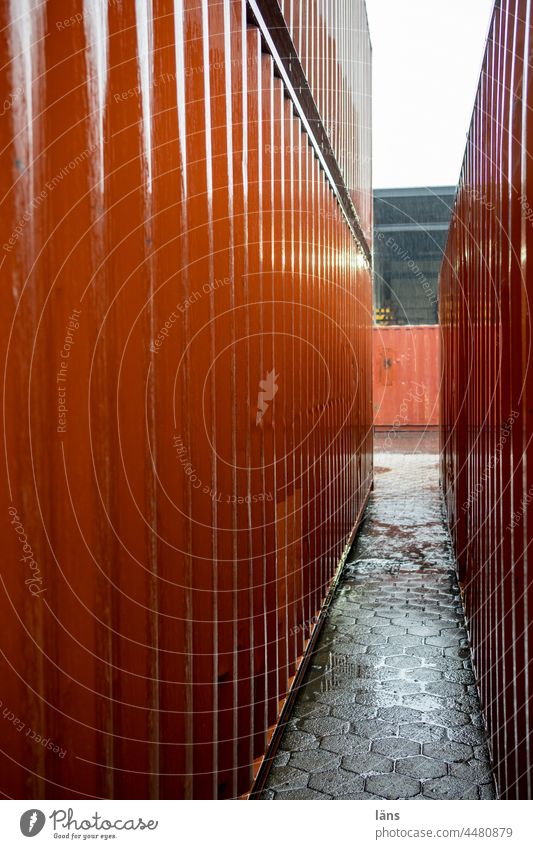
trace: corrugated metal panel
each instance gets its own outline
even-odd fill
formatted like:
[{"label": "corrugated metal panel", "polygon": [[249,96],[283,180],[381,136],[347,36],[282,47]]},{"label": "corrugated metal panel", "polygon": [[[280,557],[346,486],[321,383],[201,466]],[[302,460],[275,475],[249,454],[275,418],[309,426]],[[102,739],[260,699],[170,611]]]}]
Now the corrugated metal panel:
[{"label": "corrugated metal panel", "polygon": [[441,320],[443,327],[442,454],[442,480],[457,554],[475,665],[499,788],[503,799],[533,798],[533,629],[530,624],[533,595],[528,552],[533,535],[531,437],[533,427],[530,308],[533,235],[532,117],[531,4],[525,0],[504,0],[496,2],[447,250],[441,274]]},{"label": "corrugated metal panel", "polygon": [[[370,132],[371,120],[371,47],[368,32],[365,3],[361,0],[348,3],[336,0],[329,4],[316,0],[287,0],[280,4],[320,114],[329,135],[335,155],[359,217],[367,241],[371,244],[372,234],[372,197],[368,190],[368,177],[371,166]],[[354,53],[354,41],[358,47]]]},{"label": "corrugated metal panel", "polygon": [[[353,144],[370,153],[368,41],[363,2],[353,3],[346,26],[345,4],[284,4],[314,92],[331,92],[321,105],[346,185],[326,171],[331,158],[281,68],[283,58],[265,50],[269,34],[277,45],[285,29],[260,33],[260,2],[169,0],[122,2],[0,4],[1,86],[10,93],[2,110],[1,208],[2,348],[4,368],[2,624],[1,790],[13,797],[231,797],[246,793],[331,581],[371,484],[371,275],[364,236],[371,228],[370,164]],[[350,192],[360,217],[345,199]]]},{"label": "corrugated metal panel", "polygon": [[439,422],[440,344],[440,328],[436,326],[420,326],[378,326],[373,328],[373,339],[374,425],[397,431],[409,427],[437,426]]}]

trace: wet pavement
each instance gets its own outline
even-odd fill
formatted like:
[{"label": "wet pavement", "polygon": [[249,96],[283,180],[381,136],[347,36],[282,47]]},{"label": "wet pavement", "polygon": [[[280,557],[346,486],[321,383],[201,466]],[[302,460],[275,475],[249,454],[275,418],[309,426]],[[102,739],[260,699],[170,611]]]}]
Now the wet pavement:
[{"label": "wet pavement", "polygon": [[382,453],[375,456],[375,489],[363,524],[318,643],[318,647],[280,745],[263,799],[494,799],[495,793],[460,598],[438,487],[438,456],[434,453],[397,454]]}]

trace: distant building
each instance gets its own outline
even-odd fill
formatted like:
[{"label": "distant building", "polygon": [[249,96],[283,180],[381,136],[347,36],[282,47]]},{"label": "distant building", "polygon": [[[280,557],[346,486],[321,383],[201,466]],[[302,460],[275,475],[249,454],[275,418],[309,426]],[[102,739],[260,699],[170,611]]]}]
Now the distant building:
[{"label": "distant building", "polygon": [[382,189],[374,191],[374,303],[375,319],[377,323],[404,325],[409,324],[438,324],[438,275],[447,238],[456,189],[452,187]]}]

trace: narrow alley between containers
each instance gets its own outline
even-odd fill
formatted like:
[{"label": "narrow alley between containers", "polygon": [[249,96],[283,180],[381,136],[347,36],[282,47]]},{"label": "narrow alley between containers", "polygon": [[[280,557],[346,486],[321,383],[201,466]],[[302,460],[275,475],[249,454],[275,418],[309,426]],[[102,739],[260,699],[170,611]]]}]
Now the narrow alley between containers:
[{"label": "narrow alley between containers", "polygon": [[495,799],[494,784],[452,551],[439,488],[437,439],[431,432],[424,434],[395,433],[393,437],[376,435],[375,486],[364,521],[327,614],[307,676],[286,726],[263,793],[263,799]]}]

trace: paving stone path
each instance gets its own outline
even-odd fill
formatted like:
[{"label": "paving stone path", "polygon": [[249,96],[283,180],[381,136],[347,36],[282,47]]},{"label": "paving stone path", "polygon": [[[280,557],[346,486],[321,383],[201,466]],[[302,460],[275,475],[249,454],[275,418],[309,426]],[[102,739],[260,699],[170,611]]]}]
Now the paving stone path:
[{"label": "paving stone path", "polygon": [[263,799],[495,799],[490,761],[474,679],[458,586],[438,488],[438,457],[434,454],[377,454],[375,488],[364,522],[324,628],[306,680],[285,731]]}]

